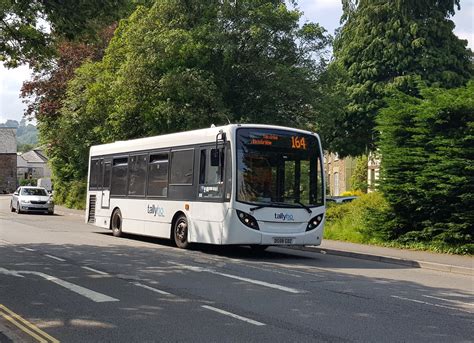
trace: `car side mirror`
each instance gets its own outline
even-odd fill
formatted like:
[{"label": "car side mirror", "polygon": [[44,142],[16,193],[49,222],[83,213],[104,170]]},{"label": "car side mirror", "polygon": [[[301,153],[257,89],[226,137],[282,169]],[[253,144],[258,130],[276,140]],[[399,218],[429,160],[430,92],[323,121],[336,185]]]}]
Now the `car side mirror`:
[{"label": "car side mirror", "polygon": [[14,192],[14,193],[12,194],[16,196],[20,194],[18,192]]}]

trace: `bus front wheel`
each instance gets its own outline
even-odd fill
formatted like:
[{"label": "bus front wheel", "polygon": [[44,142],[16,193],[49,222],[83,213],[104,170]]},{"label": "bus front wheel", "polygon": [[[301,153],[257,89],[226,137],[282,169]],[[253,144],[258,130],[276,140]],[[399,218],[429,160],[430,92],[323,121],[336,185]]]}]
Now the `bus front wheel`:
[{"label": "bus front wheel", "polygon": [[185,215],[180,215],[176,220],[173,229],[173,233],[174,241],[177,247],[183,249],[188,248],[189,244],[188,239],[188,223],[187,219]]},{"label": "bus front wheel", "polygon": [[112,213],[111,226],[112,232],[115,237],[121,237],[122,235],[122,218],[121,211],[118,209],[117,209]]}]

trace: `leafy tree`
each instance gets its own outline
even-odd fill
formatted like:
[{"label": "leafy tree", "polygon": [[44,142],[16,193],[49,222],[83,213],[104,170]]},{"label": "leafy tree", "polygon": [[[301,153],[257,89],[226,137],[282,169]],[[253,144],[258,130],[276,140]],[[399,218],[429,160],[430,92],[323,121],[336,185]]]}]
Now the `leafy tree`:
[{"label": "leafy tree", "polygon": [[47,0],[20,1],[10,0],[0,0],[0,61],[4,62],[7,67],[14,67],[27,62],[37,64],[42,61],[48,60],[55,55],[55,43],[58,38],[72,40],[83,37],[92,37],[102,27],[115,21],[133,8],[131,1],[127,0],[79,0],[75,1]]},{"label": "leafy tree", "polygon": [[335,148],[341,155],[358,155],[373,150],[378,134],[374,128],[377,111],[385,105],[383,99],[388,89],[395,88],[412,95],[417,95],[416,78],[421,77],[427,84],[449,88],[463,86],[473,75],[471,58],[473,53],[466,48],[468,42],[457,37],[453,34],[454,24],[449,18],[459,6],[459,0],[424,0],[420,1],[408,0],[387,1],[383,0],[363,0],[357,1],[343,0],[344,13],[342,19],[344,24],[335,42],[334,51],[336,60],[347,73],[347,78],[341,79],[349,100],[344,112],[337,120],[339,141],[334,142]]},{"label": "leafy tree", "polygon": [[355,158],[356,165],[350,180],[351,186],[351,190],[356,191],[360,191],[367,194],[368,182],[368,174],[367,170],[368,164],[368,155],[363,155]]},{"label": "leafy tree", "polygon": [[281,1],[180,1],[157,1],[151,8],[139,7],[127,20],[122,20],[101,61],[87,63],[75,70],[75,78],[68,83],[67,96],[61,101],[62,107],[57,118],[53,116],[43,117],[39,127],[45,134],[54,173],[61,182],[71,182],[84,179],[87,171],[88,149],[92,144],[205,127],[213,123],[244,122],[276,123],[304,127],[314,116],[315,91],[317,78],[323,67],[324,61],[314,59],[324,52],[329,41],[323,29],[315,24],[307,24],[300,28],[298,22],[301,13],[287,8]]},{"label": "leafy tree", "polygon": [[418,98],[398,92],[387,99],[388,107],[382,111],[378,120],[380,133],[380,151],[383,157],[381,188],[392,209],[392,213],[384,224],[382,230],[388,238],[397,238],[404,241],[438,241],[451,245],[459,245],[472,243],[474,233],[472,224],[474,220],[474,176],[472,162],[474,154],[474,82],[470,82],[467,86],[448,90],[432,87],[420,86]]}]

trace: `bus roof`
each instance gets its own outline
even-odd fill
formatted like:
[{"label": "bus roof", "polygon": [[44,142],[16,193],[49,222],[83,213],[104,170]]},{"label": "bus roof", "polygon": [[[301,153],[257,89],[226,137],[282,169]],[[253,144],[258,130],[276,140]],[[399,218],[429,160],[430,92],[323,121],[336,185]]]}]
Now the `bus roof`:
[{"label": "bus roof", "polygon": [[272,125],[252,124],[228,124],[230,125],[174,133],[162,135],[116,142],[105,144],[92,146],[90,149],[90,155],[95,156],[113,154],[124,152],[142,151],[163,148],[184,146],[188,145],[215,142],[217,134],[221,131],[231,135],[238,128],[270,128],[283,130],[287,130],[316,135],[308,131],[292,128]]}]

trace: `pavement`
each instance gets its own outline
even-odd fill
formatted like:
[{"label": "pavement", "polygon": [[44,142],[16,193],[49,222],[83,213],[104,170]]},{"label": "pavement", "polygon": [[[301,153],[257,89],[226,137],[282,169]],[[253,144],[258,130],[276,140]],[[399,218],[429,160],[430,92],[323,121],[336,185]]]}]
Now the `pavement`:
[{"label": "pavement", "polygon": [[[320,246],[312,246],[293,248],[301,250],[317,252],[318,253],[348,257],[401,265],[417,268],[428,269],[452,273],[474,276],[474,256],[468,256],[434,253],[423,251],[383,247],[324,239]],[[74,216],[84,218],[84,211],[65,208],[57,205],[55,209],[56,214]]]}]

